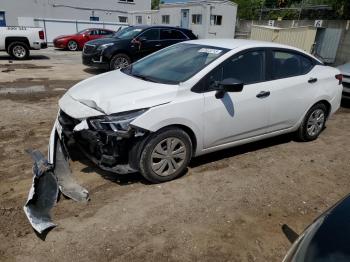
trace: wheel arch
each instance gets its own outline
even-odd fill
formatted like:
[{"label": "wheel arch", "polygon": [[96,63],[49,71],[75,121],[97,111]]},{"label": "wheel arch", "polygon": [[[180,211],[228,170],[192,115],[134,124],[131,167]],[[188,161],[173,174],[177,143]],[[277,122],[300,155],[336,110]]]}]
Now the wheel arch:
[{"label": "wheel arch", "polygon": [[7,51],[9,47],[12,43],[16,42],[20,42],[23,43],[27,45],[28,49],[30,48],[30,44],[28,38],[24,37],[6,37],[5,40],[5,48]]},{"label": "wheel arch", "polygon": [[128,56],[129,57],[131,62],[133,62],[133,59],[130,53],[131,52],[126,51],[128,50],[120,49],[116,49],[118,50],[113,50],[115,51],[111,52],[110,56],[110,60],[113,59],[114,56],[118,54],[124,54]]},{"label": "wheel arch", "polygon": [[195,134],[193,130],[189,127],[185,125],[181,124],[174,124],[166,126],[165,126],[158,130],[157,132],[163,130],[161,129],[170,128],[177,128],[181,129],[186,132],[189,136],[191,140],[192,146],[193,154],[195,154],[197,147],[197,139]]},{"label": "wheel arch", "polygon": [[331,112],[332,108],[331,103],[328,101],[324,99],[321,100],[313,104],[310,108],[316,105],[317,104],[324,104],[326,106],[327,112],[326,111],[327,117],[325,118],[328,118]]}]

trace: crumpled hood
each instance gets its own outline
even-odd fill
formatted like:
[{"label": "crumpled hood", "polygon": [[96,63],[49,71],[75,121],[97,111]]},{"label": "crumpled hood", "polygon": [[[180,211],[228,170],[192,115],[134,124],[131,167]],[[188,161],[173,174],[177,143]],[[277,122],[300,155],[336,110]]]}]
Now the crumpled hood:
[{"label": "crumpled hood", "polygon": [[[125,74],[117,70],[92,77],[79,83],[74,86],[61,98],[59,103],[62,110],[73,117],[82,118],[105,114],[112,114],[132,110],[152,107],[170,102],[175,98],[178,89],[178,85],[168,85],[145,81]],[[67,105],[67,96],[69,96],[69,101],[79,103],[76,105]],[[79,117],[80,111],[83,115]],[[82,105],[85,109],[83,111]]]}]

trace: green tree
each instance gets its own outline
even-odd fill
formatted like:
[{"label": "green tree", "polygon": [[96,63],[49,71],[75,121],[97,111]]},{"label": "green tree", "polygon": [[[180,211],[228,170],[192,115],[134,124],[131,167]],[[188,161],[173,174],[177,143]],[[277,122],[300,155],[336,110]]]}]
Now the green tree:
[{"label": "green tree", "polygon": [[151,4],[151,8],[154,9],[159,9],[159,4],[163,4],[164,2],[165,1],[156,0],[152,0]]}]

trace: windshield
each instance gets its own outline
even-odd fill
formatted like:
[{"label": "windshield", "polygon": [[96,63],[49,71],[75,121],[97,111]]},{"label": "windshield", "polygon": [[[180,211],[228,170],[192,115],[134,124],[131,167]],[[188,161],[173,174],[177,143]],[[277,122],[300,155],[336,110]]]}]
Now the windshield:
[{"label": "windshield", "polygon": [[121,39],[131,39],[133,38],[143,30],[142,28],[128,27],[126,27],[114,34],[114,37]]},{"label": "windshield", "polygon": [[88,31],[88,29],[85,29],[80,31],[76,34],[81,34],[89,32]]},{"label": "windshield", "polygon": [[185,81],[222,55],[228,51],[228,49],[194,44],[180,43],[182,44],[177,44],[162,50],[147,57],[122,70],[124,73],[138,77],[148,81],[171,84],[176,84]]}]

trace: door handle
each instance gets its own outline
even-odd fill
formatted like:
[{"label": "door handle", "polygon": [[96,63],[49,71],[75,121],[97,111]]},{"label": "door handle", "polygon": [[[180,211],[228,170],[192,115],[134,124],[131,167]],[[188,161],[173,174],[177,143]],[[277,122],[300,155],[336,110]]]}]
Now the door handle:
[{"label": "door handle", "polygon": [[270,95],[270,91],[261,91],[260,93],[255,96],[258,98],[264,98],[269,96]]},{"label": "door handle", "polygon": [[310,78],[308,81],[308,83],[314,83],[318,81],[318,79],[316,78]]},{"label": "door handle", "polygon": [[159,44],[154,45],[157,47],[161,47],[163,45]]}]

